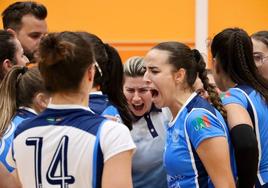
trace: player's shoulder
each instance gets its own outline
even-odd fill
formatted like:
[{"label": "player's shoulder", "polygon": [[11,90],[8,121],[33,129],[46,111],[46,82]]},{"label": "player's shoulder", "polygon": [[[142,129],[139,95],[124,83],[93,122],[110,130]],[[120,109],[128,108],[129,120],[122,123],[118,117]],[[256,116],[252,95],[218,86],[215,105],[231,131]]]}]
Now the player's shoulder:
[{"label": "player's shoulder", "polygon": [[215,115],[216,115],[216,113],[215,109],[207,100],[202,97],[198,95],[196,95],[186,106],[185,108],[187,109],[189,113],[195,109],[199,109],[199,111],[195,111],[194,115],[195,114],[198,112],[203,113],[207,113],[209,112]]},{"label": "player's shoulder", "polygon": [[102,125],[102,129],[111,130],[116,129],[114,130],[123,131],[129,131],[129,130],[126,125],[123,124],[119,122],[106,119],[107,120],[103,121]]},{"label": "player's shoulder", "polygon": [[15,137],[23,132],[33,128],[38,128],[48,126],[61,126],[72,127],[93,134],[97,134],[99,127],[102,122],[106,120],[105,118],[92,112],[92,111],[80,109],[64,110],[59,110],[47,109],[42,113],[34,118],[23,121],[18,127],[15,134]]},{"label": "player's shoulder", "polygon": [[224,92],[220,93],[220,96],[221,100],[224,105],[233,104],[231,103],[239,104],[243,106],[246,104],[247,104],[248,99],[247,98],[249,93],[246,92],[248,91],[241,88],[237,87],[233,88],[231,88],[228,90]]}]

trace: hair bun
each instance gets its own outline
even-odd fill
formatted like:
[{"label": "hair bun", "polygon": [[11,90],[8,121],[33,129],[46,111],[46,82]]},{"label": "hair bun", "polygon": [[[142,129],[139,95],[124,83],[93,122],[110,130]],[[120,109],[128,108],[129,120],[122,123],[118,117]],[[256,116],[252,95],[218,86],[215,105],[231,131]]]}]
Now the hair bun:
[{"label": "hair bun", "polygon": [[49,65],[52,65],[60,63],[63,60],[73,56],[74,52],[74,46],[72,43],[65,41],[60,41],[59,37],[56,36],[59,34],[50,34],[43,38],[43,39],[41,43],[40,44],[40,55],[41,59],[48,59],[50,60],[45,62]]}]

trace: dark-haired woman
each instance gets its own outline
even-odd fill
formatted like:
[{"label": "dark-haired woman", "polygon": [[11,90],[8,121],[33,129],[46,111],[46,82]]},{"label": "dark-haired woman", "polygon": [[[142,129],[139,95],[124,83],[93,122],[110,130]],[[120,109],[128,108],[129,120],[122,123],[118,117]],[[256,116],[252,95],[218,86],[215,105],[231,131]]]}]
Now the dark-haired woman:
[{"label": "dark-haired woman", "polygon": [[260,32],[253,33],[251,36],[252,41],[253,45],[253,55],[255,63],[259,71],[266,80],[268,81],[268,31],[258,31]]},{"label": "dark-haired woman", "polygon": [[17,38],[11,33],[5,30],[0,30],[0,77],[0,82],[2,81],[5,75],[10,70],[12,66],[17,65],[24,66],[29,62],[28,58],[24,55],[24,51],[21,44]]},{"label": "dark-haired woman", "polygon": [[216,83],[220,90],[225,91],[222,95],[222,101],[227,111],[227,120],[233,145],[234,146],[238,177],[238,186],[245,188],[252,188],[257,180],[255,187],[268,187],[268,133],[268,120],[267,116],[268,112],[268,82],[260,75],[255,63],[254,62],[252,40],[244,30],[237,28],[228,28],[217,34],[213,39],[211,48],[213,59],[213,72]]},{"label": "dark-haired woman", "polygon": [[5,76],[0,86],[0,139],[0,160],[10,173],[14,168],[9,165],[6,158],[12,144],[14,133],[20,123],[25,120],[34,117],[45,109],[47,105],[49,100],[49,96],[46,91],[43,80],[39,71],[37,67],[32,68],[28,70],[28,68],[20,66],[13,66],[9,72]]},{"label": "dark-haired woman", "polygon": [[[229,141],[228,129],[224,121],[225,111],[215,90],[209,83],[205,69],[205,64],[201,55],[197,50],[192,50],[184,44],[177,42],[165,42],[157,45],[148,52],[145,57],[145,66],[146,70],[145,77],[152,91],[154,104],[158,107],[168,107],[170,110],[174,119],[168,124],[166,145],[164,155],[164,165],[167,172],[168,188],[211,187],[233,188],[235,186],[231,162],[232,156]],[[205,90],[208,91],[210,101],[212,102],[213,106],[206,100],[194,92],[194,84],[198,74],[202,82]]]},{"label": "dark-haired woman", "polygon": [[96,73],[94,78],[93,87],[90,94],[89,103],[89,107],[96,113],[100,115],[109,116],[113,116],[117,122],[124,123],[130,130],[132,127],[132,118],[131,113],[128,107],[126,98],[123,93],[123,65],[121,59],[117,50],[113,47],[107,44],[103,43],[101,39],[95,35],[90,33],[84,32],[78,32],[83,38],[83,39],[92,44],[92,46],[95,56],[97,62],[96,67]]},{"label": "dark-haired woman", "polygon": [[50,33],[41,41],[39,51],[39,69],[44,79],[45,85],[51,96],[51,101],[45,111],[35,118],[28,121],[24,121],[16,130],[13,144],[13,165],[15,165],[23,187],[31,188],[42,187],[61,187],[84,188],[95,188],[99,187],[106,188],[110,187],[123,188],[132,188],[131,171],[131,162],[133,150],[135,146],[131,138],[130,133],[126,126],[104,118],[92,112],[88,106],[88,94],[92,87],[95,71],[95,59],[90,44],[85,41],[79,34],[71,32]]}]

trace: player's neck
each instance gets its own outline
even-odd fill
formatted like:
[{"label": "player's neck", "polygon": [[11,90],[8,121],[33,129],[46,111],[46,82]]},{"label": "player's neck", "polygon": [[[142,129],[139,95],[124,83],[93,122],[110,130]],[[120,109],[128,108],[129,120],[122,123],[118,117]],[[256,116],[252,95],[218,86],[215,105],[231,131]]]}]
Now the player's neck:
[{"label": "player's neck", "polygon": [[73,104],[85,106],[88,106],[88,94],[86,95],[82,93],[56,93],[52,95],[51,103],[54,104]]},{"label": "player's neck", "polygon": [[190,97],[193,94],[191,90],[185,90],[182,92],[178,92],[178,94],[176,94],[175,99],[170,105],[171,106],[168,106],[174,118],[175,118],[182,107],[185,103]]}]

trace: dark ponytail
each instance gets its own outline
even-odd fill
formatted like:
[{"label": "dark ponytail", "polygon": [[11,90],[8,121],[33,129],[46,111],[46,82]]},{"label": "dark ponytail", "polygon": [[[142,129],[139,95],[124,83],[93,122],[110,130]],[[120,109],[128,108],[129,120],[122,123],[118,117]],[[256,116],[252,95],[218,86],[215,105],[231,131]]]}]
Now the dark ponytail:
[{"label": "dark ponytail", "polygon": [[103,94],[107,95],[109,100],[117,109],[124,124],[131,129],[132,125],[132,117],[129,109],[128,108],[127,100],[123,94],[123,65],[120,57],[116,49],[109,45],[104,43],[99,37],[91,33],[85,32],[77,32],[83,39],[92,45],[96,61],[98,62],[99,67],[97,67],[94,78],[93,87],[99,87],[98,90],[101,90]]},{"label": "dark ponytail", "polygon": [[104,76],[103,81],[101,84],[101,91],[105,94],[107,94],[109,100],[118,110],[124,124],[130,129],[132,129],[132,122],[133,118],[128,107],[127,100],[124,94],[123,93],[123,66],[122,61],[116,49],[111,46],[107,44],[105,44],[106,54],[107,52],[108,58],[108,62],[106,63],[106,67],[107,73],[102,76]]}]

